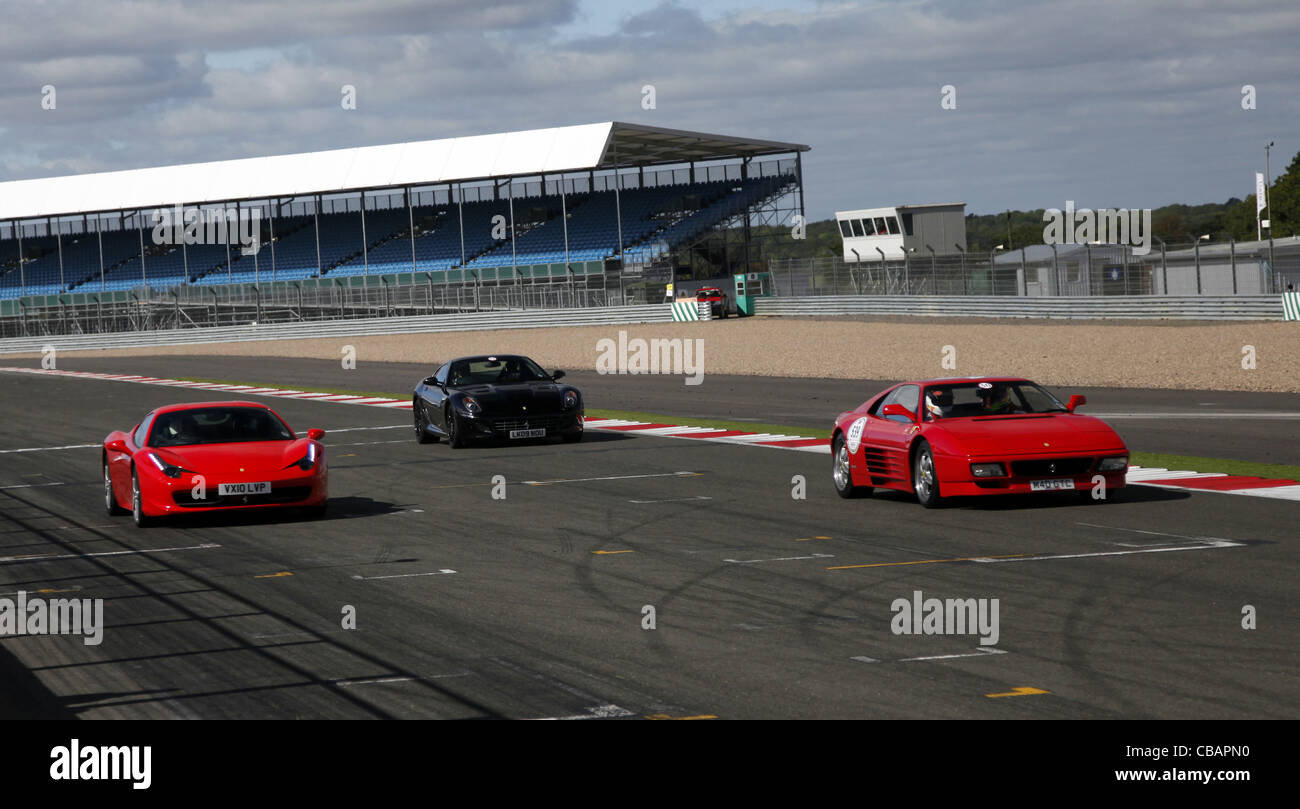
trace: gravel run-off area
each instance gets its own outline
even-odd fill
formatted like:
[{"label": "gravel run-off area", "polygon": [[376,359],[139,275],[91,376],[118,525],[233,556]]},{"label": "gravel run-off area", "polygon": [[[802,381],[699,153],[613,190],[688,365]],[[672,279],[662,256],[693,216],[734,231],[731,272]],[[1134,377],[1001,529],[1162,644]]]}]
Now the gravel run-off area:
[{"label": "gravel run-off area", "polygon": [[[449,332],[399,335],[317,338],[69,352],[86,356],[228,355],[343,359],[345,346],[353,346],[357,363],[395,361],[425,363],[432,368],[452,357],[490,352],[527,354],[549,369],[597,370],[601,339],[657,339],[701,340],[704,373],[822,378],[905,379],[974,375],[1015,375],[1052,385],[1286,392],[1300,392],[1300,322],[1075,321],[1010,319],[802,318],[755,317],[708,322]],[[213,379],[220,370],[195,365],[188,375]]]}]

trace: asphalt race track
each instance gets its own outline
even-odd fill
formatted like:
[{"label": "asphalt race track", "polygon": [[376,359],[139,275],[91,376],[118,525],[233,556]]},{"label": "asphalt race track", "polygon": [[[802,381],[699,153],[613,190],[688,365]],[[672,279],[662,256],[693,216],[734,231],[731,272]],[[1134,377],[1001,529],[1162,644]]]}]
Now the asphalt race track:
[{"label": "asphalt race track", "polygon": [[[103,511],[98,442],[161,402],[212,400],[212,393],[69,377],[0,374],[0,590],[105,599],[103,644],[89,647],[78,637],[7,637],[0,642],[0,711],[9,716],[268,718],[617,718],[621,717],[816,718],[1243,718],[1300,716],[1297,503],[1132,486],[1102,505],[1052,496],[968,502],[929,512],[899,492],[849,502],[834,496],[824,456],[756,447],[595,432],[580,444],[542,443],[452,449],[415,444],[406,411],[293,400],[272,403],[296,430],[324,427],[331,474],[331,513],[321,522],[286,513],[190,517],[143,530]],[[920,589],[927,598],[997,598],[1001,633],[995,646],[981,647],[978,635],[894,635],[890,605]],[[337,371],[290,376],[277,360],[229,360],[218,369],[193,359],[60,360],[60,368],[341,386]],[[593,381],[588,405],[689,414],[631,390],[621,400],[605,392],[623,381],[573,375],[580,385]],[[828,383],[810,426],[863,399],[873,383]],[[406,391],[412,370],[361,365],[351,388]],[[1213,440],[1279,443],[1277,426],[1246,418]],[[1280,410],[1265,396],[1217,393],[1194,402]],[[1096,411],[1175,406],[1175,402],[1117,396],[1090,406]],[[1297,449],[1275,446],[1234,456],[1281,462]],[[746,396],[709,376],[723,409]],[[1242,629],[1243,605],[1256,608],[1258,629]],[[795,475],[806,476],[807,499],[791,497]],[[356,608],[356,630],[340,626],[346,606]],[[800,424],[791,415],[762,412],[765,421]],[[494,476],[505,477],[505,499],[494,499]],[[645,606],[655,610],[655,629],[643,629]]]},{"label": "asphalt race track", "polygon": [[[1228,458],[1254,462],[1300,465],[1300,410],[1296,394],[1101,388],[1055,388],[1059,397],[1081,392],[1090,400],[1082,411],[1108,419],[1134,451]],[[738,420],[829,429],[838,413],[854,408],[895,381],[867,380],[820,380],[707,374],[699,386],[685,386],[682,377],[662,375],[607,375],[568,369],[569,380],[583,391],[587,407],[644,412],[689,418]],[[60,355],[57,367],[65,370],[229,380],[308,388],[315,386],[370,392],[410,393],[417,381],[437,369],[414,364],[359,361],[356,368],[344,371],[338,361],[289,358],[203,355],[105,358]],[[40,367],[39,359],[0,359],[0,366]]]}]

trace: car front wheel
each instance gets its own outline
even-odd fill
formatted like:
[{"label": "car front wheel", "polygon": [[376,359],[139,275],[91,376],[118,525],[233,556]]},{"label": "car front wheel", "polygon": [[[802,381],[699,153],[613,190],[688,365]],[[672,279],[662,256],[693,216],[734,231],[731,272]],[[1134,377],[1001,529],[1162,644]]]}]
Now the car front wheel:
[{"label": "car front wheel", "polygon": [[446,414],[446,432],[448,443],[452,448],[464,448],[468,443],[468,438],[467,431],[461,419],[453,407],[448,407]]},{"label": "car front wheel", "polygon": [[137,472],[133,467],[132,472],[132,514],[134,522],[137,527],[143,528],[153,524],[153,519],[145,515],[143,511],[142,496],[139,477]]},{"label": "car front wheel", "polygon": [[126,513],[125,509],[121,508],[116,499],[113,489],[110,470],[110,464],[106,458],[103,463],[103,474],[105,505],[108,516],[118,516]]},{"label": "car front wheel", "polygon": [[437,437],[431,434],[428,430],[428,422],[426,418],[421,400],[417,398],[413,403],[412,409],[414,414],[414,426],[417,442],[420,444],[436,443]]},{"label": "car front wheel", "polygon": [[871,495],[873,488],[853,485],[851,473],[851,457],[843,435],[838,435],[833,446],[833,481],[837,494],[843,498],[856,498]]}]

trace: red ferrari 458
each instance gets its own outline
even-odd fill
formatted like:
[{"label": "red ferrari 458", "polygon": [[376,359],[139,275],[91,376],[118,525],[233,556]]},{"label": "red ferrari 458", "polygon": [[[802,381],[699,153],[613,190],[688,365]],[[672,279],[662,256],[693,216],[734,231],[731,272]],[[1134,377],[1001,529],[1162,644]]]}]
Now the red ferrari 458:
[{"label": "red ferrari 458", "polygon": [[102,460],[105,506],[111,516],[130,510],[137,525],[144,526],[157,517],[181,513],[273,507],[300,507],[316,517],[324,516],[327,503],[327,470],[321,430],[314,428],[299,438],[271,408],[251,402],[232,401],[164,406],[149,413],[129,432],[114,431],[104,439]]},{"label": "red ferrari 458", "polygon": [[899,383],[837,418],[831,438],[834,486],[841,497],[866,496],[876,487],[915,492],[922,505],[935,508],[947,497],[957,496],[1076,490],[1084,498],[1095,499],[1093,490],[1107,492],[1125,486],[1129,455],[1125,443],[1105,421],[1074,412],[1087,401],[1084,396],[1072,396],[1067,405],[1029,380],[1014,378],[959,378]]}]

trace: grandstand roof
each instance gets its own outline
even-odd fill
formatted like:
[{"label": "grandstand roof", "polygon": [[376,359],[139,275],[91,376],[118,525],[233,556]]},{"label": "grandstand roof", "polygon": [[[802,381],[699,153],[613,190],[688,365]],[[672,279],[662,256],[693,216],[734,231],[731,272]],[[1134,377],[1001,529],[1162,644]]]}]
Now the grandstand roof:
[{"label": "grandstand roof", "polygon": [[27,219],[98,212],[155,208],[175,205],[276,198],[579,171],[757,156],[809,150],[806,145],[684,131],[617,122],[592,124],[274,156],[5,182],[0,183],[0,220]]}]

